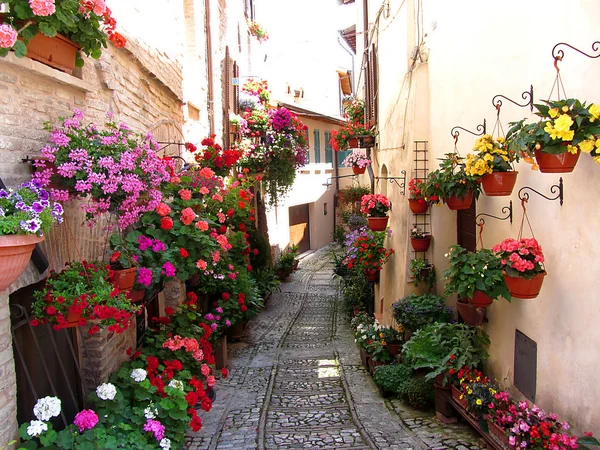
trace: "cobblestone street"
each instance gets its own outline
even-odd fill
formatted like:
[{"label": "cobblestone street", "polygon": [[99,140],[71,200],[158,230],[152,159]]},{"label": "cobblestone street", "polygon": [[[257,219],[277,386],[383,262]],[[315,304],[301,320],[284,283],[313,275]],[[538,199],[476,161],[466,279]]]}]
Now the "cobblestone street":
[{"label": "cobblestone street", "polygon": [[298,271],[282,287],[282,292],[272,296],[264,312],[250,322],[243,341],[229,346],[229,377],[218,382],[217,397],[211,413],[201,415],[204,425],[200,432],[187,435],[190,449],[280,449],[303,448],[342,449],[440,449],[474,450],[480,448],[477,435],[464,424],[444,425],[436,420],[433,413],[413,410],[400,400],[384,400],[362,364],[348,323],[339,312],[337,283],[332,279],[331,250],[326,248],[303,258]]}]

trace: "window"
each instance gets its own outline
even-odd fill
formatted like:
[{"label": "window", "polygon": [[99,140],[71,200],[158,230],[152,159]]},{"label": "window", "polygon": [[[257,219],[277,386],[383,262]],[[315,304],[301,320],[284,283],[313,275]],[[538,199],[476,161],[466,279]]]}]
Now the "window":
[{"label": "window", "polygon": [[373,44],[365,54],[366,63],[365,66],[365,86],[366,90],[365,101],[365,119],[367,124],[371,126],[376,126],[378,109],[378,94],[377,71],[377,54],[375,45]]},{"label": "window", "polygon": [[314,137],[314,147],[315,159],[315,163],[319,163],[321,162],[320,153],[320,131],[316,129],[313,131]]},{"label": "window", "polygon": [[337,156],[338,166],[340,168],[345,167],[342,163],[347,156],[352,153],[352,150],[347,150],[345,151],[341,151],[337,152]]},{"label": "window", "polygon": [[333,163],[333,151],[330,142],[331,137],[331,133],[329,131],[325,131],[327,132],[324,132],[325,141],[325,145],[326,163]]}]

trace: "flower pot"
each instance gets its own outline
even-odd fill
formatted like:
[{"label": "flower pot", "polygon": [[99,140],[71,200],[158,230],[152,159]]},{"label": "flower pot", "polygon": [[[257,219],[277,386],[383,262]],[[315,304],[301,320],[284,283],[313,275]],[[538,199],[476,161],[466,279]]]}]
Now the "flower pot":
[{"label": "flower pot", "polygon": [[245,328],[247,323],[247,321],[243,320],[238,320],[235,324],[228,328],[227,333],[227,337],[233,339],[240,339],[243,337]]},{"label": "flower pot", "polygon": [[63,36],[58,33],[54,38],[46,37],[43,33],[39,32],[30,40],[27,46],[27,57],[67,73],[71,75],[75,67],[76,55],[80,48],[78,44]]},{"label": "flower pot", "polygon": [[361,168],[357,165],[353,165],[352,168],[353,172],[355,175],[359,175],[364,174],[366,170],[366,166]]},{"label": "flower pot", "polygon": [[449,398],[450,397],[449,393],[445,390],[434,384],[434,391],[435,409],[437,413],[439,413],[445,417],[455,417],[456,413]]},{"label": "flower pot", "polygon": [[539,150],[535,150],[535,157],[541,173],[569,173],[573,171],[575,166],[576,165],[580,155],[580,151],[579,149],[575,155],[569,152],[558,154],[551,154],[545,153]]},{"label": "flower pot", "polygon": [[369,365],[369,361],[368,363],[369,358],[367,353],[366,352],[363,348],[360,348],[360,353],[362,365],[366,368],[364,369],[368,369]]},{"label": "flower pot", "polygon": [[436,387],[446,391],[449,391],[451,387],[450,383],[446,382],[445,384],[444,381],[444,374],[440,374],[435,377],[435,385]]},{"label": "flower pot", "polygon": [[427,212],[429,205],[425,200],[421,200],[409,199],[409,206],[413,214],[424,214]]},{"label": "flower pot", "polygon": [[541,289],[546,272],[542,272],[535,276],[529,280],[519,277],[512,277],[505,274],[504,277],[506,285],[512,297],[523,299],[532,299],[537,297]]},{"label": "flower pot", "polygon": [[43,241],[45,238],[35,235],[5,235],[0,237],[0,266],[2,269],[0,272],[0,291],[4,290],[19,278],[26,268],[36,244]]},{"label": "flower pot", "polygon": [[120,270],[115,270],[111,280],[114,285],[119,288],[120,291],[127,291],[131,290],[135,282],[135,277],[137,269],[136,267]]},{"label": "flower pot", "polygon": [[509,439],[505,431],[499,426],[491,420],[487,421],[489,433],[496,438],[503,444],[507,447],[510,447]]},{"label": "flower pot", "polygon": [[369,357],[369,371],[371,375],[373,375],[377,367],[385,365],[386,364],[380,361],[374,361],[372,357]]},{"label": "flower pot", "polygon": [[351,137],[353,138],[349,138],[347,142],[349,148],[358,148],[359,146],[358,138],[356,137]]},{"label": "flower pot", "polygon": [[230,134],[237,134],[239,130],[239,126],[236,124],[230,123],[229,126],[229,130]]},{"label": "flower pot", "polygon": [[422,238],[415,238],[411,237],[411,244],[415,252],[425,252],[429,249],[431,241],[431,237],[430,235]]},{"label": "flower pot", "polygon": [[518,172],[514,171],[510,171],[508,172],[495,172],[483,176],[481,184],[484,192],[487,196],[506,196],[511,195],[517,179]]},{"label": "flower pot", "polygon": [[473,306],[477,308],[485,308],[489,306],[493,303],[493,299],[483,292],[478,290],[475,290],[472,298],[468,299],[469,303]]},{"label": "flower pot", "polygon": [[134,291],[130,291],[130,300],[135,303],[139,303],[144,301],[146,292],[145,290],[132,290]]},{"label": "flower pot", "polygon": [[463,397],[461,400],[461,395],[462,395],[461,391],[453,385],[452,384],[451,390],[453,399],[464,409],[466,409],[467,405],[467,400]]},{"label": "flower pot", "polygon": [[66,328],[73,328],[79,326],[79,321],[81,318],[81,313],[74,313],[70,311],[69,311],[67,315],[67,324]]},{"label": "flower pot", "polygon": [[387,349],[393,358],[400,354],[402,347],[403,344],[399,343],[395,343],[397,344],[389,344],[387,345]]},{"label": "flower pot", "polygon": [[446,203],[450,210],[461,210],[470,209],[473,198],[473,191],[468,191],[464,197],[460,197],[454,196],[456,195],[443,199]]},{"label": "flower pot", "polygon": [[224,336],[219,338],[215,344],[213,349],[213,353],[215,358],[215,366],[217,370],[219,370],[226,367],[228,362],[227,353],[227,338],[228,337]]},{"label": "flower pot", "polygon": [[376,142],[375,136],[363,136],[358,138],[358,146],[361,148],[371,148],[375,146],[375,140]]},{"label": "flower pot", "polygon": [[389,218],[388,216],[383,216],[385,217],[368,217],[368,222],[369,228],[373,231],[384,231],[387,227],[388,222]]},{"label": "flower pot", "polygon": [[459,313],[462,318],[467,325],[476,326],[480,326],[483,322],[485,315],[485,308],[478,308],[468,303],[457,302],[456,305]]},{"label": "flower pot", "polygon": [[379,281],[379,277],[380,271],[378,270],[373,269],[371,270],[365,269],[364,272],[367,281],[372,282],[377,282]]}]

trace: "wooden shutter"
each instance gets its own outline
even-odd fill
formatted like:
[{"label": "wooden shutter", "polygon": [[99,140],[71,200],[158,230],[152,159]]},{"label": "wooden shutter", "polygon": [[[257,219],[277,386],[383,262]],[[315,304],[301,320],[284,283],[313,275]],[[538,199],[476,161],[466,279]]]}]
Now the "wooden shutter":
[{"label": "wooden shutter", "polygon": [[314,136],[314,143],[315,163],[318,163],[317,164],[321,162],[320,157],[320,134],[319,130],[315,129],[313,132]]},{"label": "wooden shutter", "polygon": [[377,71],[377,54],[375,45],[373,44],[366,53],[365,76],[365,121],[370,126],[376,125],[378,112],[378,94]]},{"label": "wooden shutter", "polygon": [[325,131],[327,132],[324,132],[325,141],[325,145],[326,163],[333,163],[333,151],[330,142],[331,137],[331,133],[329,131]]}]

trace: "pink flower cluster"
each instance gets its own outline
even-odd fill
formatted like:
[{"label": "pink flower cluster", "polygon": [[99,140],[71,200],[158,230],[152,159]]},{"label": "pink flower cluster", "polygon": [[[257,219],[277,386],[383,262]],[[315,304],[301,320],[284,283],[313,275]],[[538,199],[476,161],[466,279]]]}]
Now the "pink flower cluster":
[{"label": "pink flower cluster", "polygon": [[16,42],[18,37],[18,33],[11,25],[7,24],[0,24],[0,48],[12,48]]},{"label": "pink flower cluster", "polygon": [[186,352],[192,353],[193,358],[197,361],[200,362],[204,360],[204,355],[197,340],[192,338],[182,338],[178,335],[170,338],[163,343],[163,348],[167,348],[172,351],[175,351],[184,348]]},{"label": "pink flower cluster", "polygon": [[96,413],[92,410],[83,410],[77,414],[74,419],[74,423],[78,428],[80,433],[86,430],[92,429],[98,422],[98,417]]},{"label": "pink flower cluster", "polygon": [[164,438],[165,426],[160,423],[160,422],[156,420],[148,419],[145,424],[143,429],[147,432],[152,432],[156,440],[160,441]]},{"label": "pink flower cluster", "polygon": [[383,195],[379,194],[367,194],[362,197],[361,202],[361,212],[368,215],[379,216],[384,216],[390,208],[390,202],[388,198]]},{"label": "pink flower cluster", "polygon": [[517,271],[526,275],[533,275],[537,273],[543,272],[542,264],[544,260],[543,252],[541,247],[535,238],[522,238],[518,240],[508,238],[493,247],[493,251],[501,258],[501,264],[506,267],[509,267]]},{"label": "pink flower cluster", "polygon": [[55,0],[29,0],[29,4],[31,8],[33,13],[38,16],[49,16],[55,13]]}]

